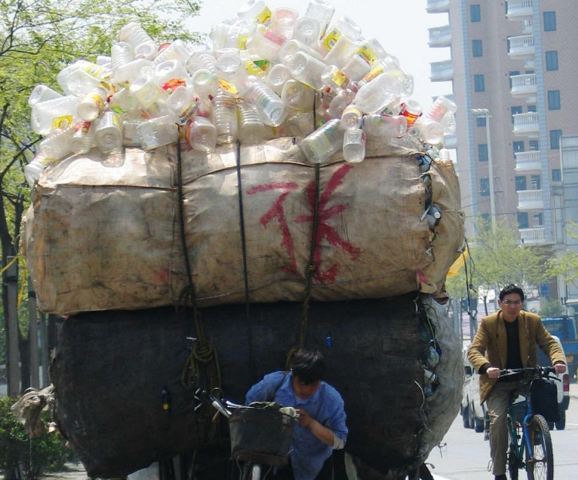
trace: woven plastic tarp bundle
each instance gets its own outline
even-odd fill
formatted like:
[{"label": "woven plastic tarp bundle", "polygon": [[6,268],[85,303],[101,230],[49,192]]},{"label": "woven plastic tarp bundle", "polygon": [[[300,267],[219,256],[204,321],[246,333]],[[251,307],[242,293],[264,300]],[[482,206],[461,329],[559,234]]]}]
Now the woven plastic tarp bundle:
[{"label": "woven plastic tarp bundle", "polygon": [[[346,164],[338,154],[320,169],[320,180],[316,191],[315,168],[306,162],[293,138],[284,138],[249,147],[224,146],[207,155],[192,151],[182,152],[182,175],[184,214],[184,234],[199,306],[244,302],[246,274],[250,302],[303,301],[309,263],[313,269],[311,299],[323,301],[387,297],[415,291],[434,293],[442,287],[445,275],[463,244],[463,218],[460,208],[459,185],[451,162],[431,161],[417,151],[369,144],[366,160],[359,164]],[[96,150],[85,156],[68,158],[44,174],[36,186],[32,205],[26,216],[24,248],[41,311],[64,315],[85,311],[150,308],[178,303],[182,291],[188,284],[182,247],[176,174],[177,152],[175,145],[148,153],[133,148],[120,155],[101,158]],[[441,218],[433,229],[428,226],[428,210],[432,205],[440,209]],[[240,222],[239,189],[242,193],[244,221]],[[311,249],[313,223],[317,232],[315,248]],[[243,250],[246,254],[246,273],[243,266]]]}]

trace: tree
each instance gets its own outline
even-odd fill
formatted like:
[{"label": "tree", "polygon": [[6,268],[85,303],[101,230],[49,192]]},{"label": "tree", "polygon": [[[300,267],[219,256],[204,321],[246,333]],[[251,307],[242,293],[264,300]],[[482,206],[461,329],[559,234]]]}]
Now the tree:
[{"label": "tree", "polygon": [[469,253],[471,260],[469,264],[468,279],[464,269],[456,276],[447,280],[446,286],[450,295],[465,297],[466,282],[469,286],[470,292],[475,293],[475,299],[482,289],[494,289],[498,291],[509,283],[514,283],[526,288],[537,285],[548,278],[548,273],[545,272],[546,252],[541,248],[524,245],[519,243],[517,232],[505,223],[497,222],[495,232],[489,222],[481,220],[478,223],[477,234],[470,244]]},{"label": "tree", "polygon": [[[549,275],[553,277],[561,276],[566,284],[573,283],[578,281],[578,251],[572,250],[566,250],[559,255],[549,260],[547,266]],[[578,241],[578,224],[574,223],[570,223],[567,227],[567,236]]]},{"label": "tree", "polygon": [[[128,21],[136,20],[157,40],[181,39],[194,41],[197,37],[182,26],[186,18],[198,13],[199,5],[196,1],[182,0],[146,0],[115,2],[110,0],[63,2],[56,0],[8,0],[0,4],[0,243],[3,267],[8,264],[10,257],[18,256],[22,217],[31,196],[23,176],[23,166],[33,157],[40,138],[31,131],[29,125],[30,111],[27,100],[32,88],[40,83],[57,88],[56,75],[65,65],[78,58],[94,60],[97,54],[108,54],[117,31]],[[13,298],[8,294],[11,279],[17,283],[16,290],[20,290],[26,278],[16,262],[15,272],[3,271],[2,299],[6,330],[10,327],[10,306],[15,311]],[[19,349],[27,350],[27,340],[22,328],[18,328]],[[22,378],[22,387],[28,385],[28,375],[24,367]],[[13,321],[12,329],[19,323]]]}]

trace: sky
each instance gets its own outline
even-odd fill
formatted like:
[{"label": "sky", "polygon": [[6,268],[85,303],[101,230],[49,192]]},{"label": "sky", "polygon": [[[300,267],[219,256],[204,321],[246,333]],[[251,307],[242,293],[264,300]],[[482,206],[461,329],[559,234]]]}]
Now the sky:
[{"label": "sky", "polygon": [[[398,58],[403,69],[414,77],[414,94],[410,97],[419,102],[425,107],[431,104],[432,97],[440,95],[451,94],[451,83],[433,83],[429,81],[430,69],[430,62],[450,59],[450,52],[447,48],[430,49],[427,44],[428,40],[428,28],[448,24],[447,13],[431,14],[426,13],[427,0],[330,0],[335,7],[336,15],[349,17],[361,27],[366,38],[377,38],[387,52]],[[208,33],[214,24],[235,16],[238,8],[244,4],[244,0],[203,0],[200,15],[189,20],[186,25],[192,30],[202,33]],[[305,11],[308,0],[270,0],[265,2],[271,10],[281,7],[289,7],[296,10],[302,15]]]}]

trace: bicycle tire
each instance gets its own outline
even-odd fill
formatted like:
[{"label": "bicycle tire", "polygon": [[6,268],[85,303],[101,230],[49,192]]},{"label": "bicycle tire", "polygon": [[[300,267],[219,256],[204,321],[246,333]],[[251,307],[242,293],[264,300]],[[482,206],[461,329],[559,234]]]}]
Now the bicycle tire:
[{"label": "bicycle tire", "polygon": [[532,458],[527,458],[526,467],[528,480],[554,480],[554,468],[553,451],[551,437],[547,421],[540,415],[534,415],[531,420],[528,426],[528,432],[530,439],[530,443],[532,446]]},{"label": "bicycle tire", "polygon": [[519,460],[516,455],[513,451],[513,447],[511,444],[508,454],[507,459],[509,476],[510,480],[518,480],[519,470]]}]

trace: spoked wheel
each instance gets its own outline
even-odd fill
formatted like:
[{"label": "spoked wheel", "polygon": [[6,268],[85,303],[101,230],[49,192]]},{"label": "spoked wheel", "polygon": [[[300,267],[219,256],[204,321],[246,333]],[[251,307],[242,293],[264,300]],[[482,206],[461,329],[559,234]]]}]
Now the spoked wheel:
[{"label": "spoked wheel", "polygon": [[514,452],[514,447],[510,445],[510,449],[508,453],[508,468],[509,476],[510,480],[518,480],[518,474],[520,465],[520,461]]},{"label": "spoked wheel", "polygon": [[529,480],[554,480],[554,468],[552,444],[550,433],[546,420],[540,415],[534,415],[530,422],[528,429],[531,447],[531,458],[527,458],[526,464],[527,476]]}]

